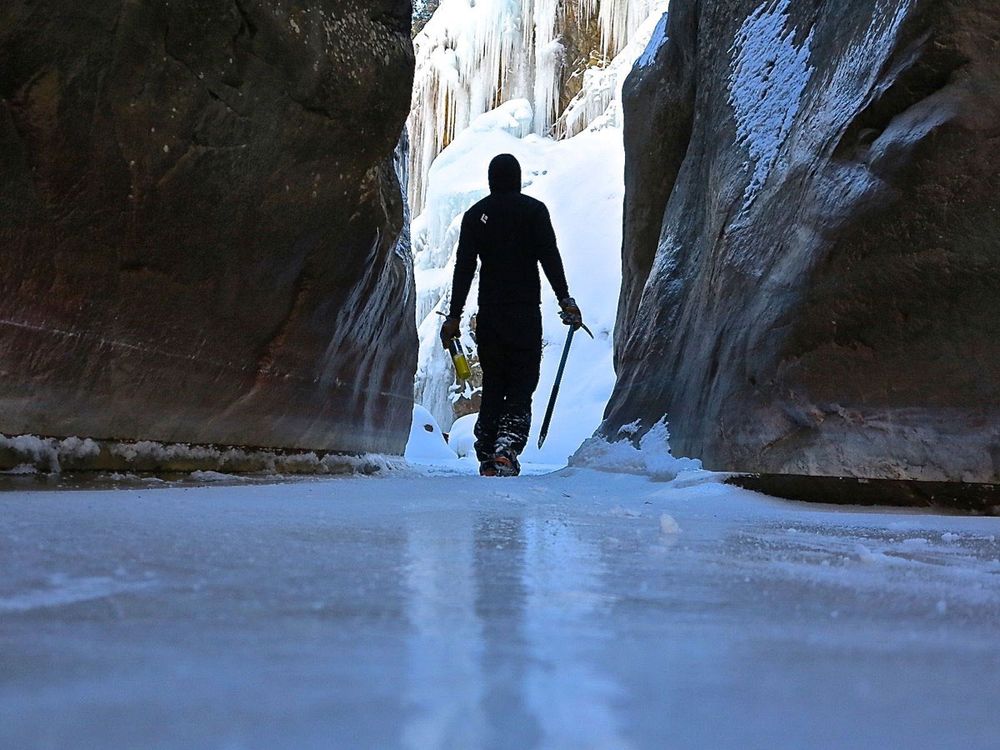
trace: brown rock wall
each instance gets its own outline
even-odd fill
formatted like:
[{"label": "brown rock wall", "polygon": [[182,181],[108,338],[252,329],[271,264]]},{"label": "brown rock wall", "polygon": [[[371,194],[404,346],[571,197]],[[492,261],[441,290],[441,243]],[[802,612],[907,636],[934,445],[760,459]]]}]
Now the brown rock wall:
[{"label": "brown rock wall", "polygon": [[0,432],[349,451],[401,451],[407,435],[416,352],[408,248],[398,246],[404,203],[391,158],[408,109],[413,61],[407,0],[176,0],[170,3],[42,0],[9,4],[0,14],[0,375]]}]

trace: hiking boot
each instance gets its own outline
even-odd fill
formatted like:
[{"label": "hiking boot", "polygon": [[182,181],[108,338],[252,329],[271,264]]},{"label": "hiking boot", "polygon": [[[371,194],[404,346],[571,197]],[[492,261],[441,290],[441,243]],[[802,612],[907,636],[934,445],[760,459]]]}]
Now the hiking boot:
[{"label": "hiking boot", "polygon": [[497,469],[493,459],[489,459],[480,462],[479,472],[480,476],[489,477],[497,476]]},{"label": "hiking boot", "polygon": [[515,454],[506,452],[496,454],[494,460],[496,476],[505,477],[513,477],[520,475],[520,466]]}]

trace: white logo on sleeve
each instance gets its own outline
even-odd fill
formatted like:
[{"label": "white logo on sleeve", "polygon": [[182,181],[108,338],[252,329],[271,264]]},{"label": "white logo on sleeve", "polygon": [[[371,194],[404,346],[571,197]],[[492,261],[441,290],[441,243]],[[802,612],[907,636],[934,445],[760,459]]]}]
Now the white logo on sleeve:
[{"label": "white logo on sleeve", "polygon": [[485,213],[481,215],[481,219],[480,219],[483,224],[486,224],[488,221],[488,217]]}]

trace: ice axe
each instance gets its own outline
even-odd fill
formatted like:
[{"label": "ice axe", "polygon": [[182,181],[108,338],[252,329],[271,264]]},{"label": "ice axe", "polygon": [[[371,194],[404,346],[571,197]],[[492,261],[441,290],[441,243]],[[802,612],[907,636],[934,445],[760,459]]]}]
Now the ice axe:
[{"label": "ice axe", "polygon": [[[538,448],[540,449],[546,439],[558,393],[561,381],[576,328],[576,326],[570,326],[562,355],[551,394],[541,428],[538,440]],[[593,339],[593,334],[585,324],[580,323],[580,327]]]}]

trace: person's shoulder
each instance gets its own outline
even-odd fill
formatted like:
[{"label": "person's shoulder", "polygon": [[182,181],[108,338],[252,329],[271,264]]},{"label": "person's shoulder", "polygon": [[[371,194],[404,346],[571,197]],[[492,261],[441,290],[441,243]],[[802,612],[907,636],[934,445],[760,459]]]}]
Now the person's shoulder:
[{"label": "person's shoulder", "polygon": [[548,215],[548,211],[547,206],[542,201],[522,193],[521,196],[521,201],[523,206],[535,213]]},{"label": "person's shoulder", "polygon": [[466,213],[473,214],[486,208],[491,201],[491,195],[488,194],[482,198],[471,206]]},{"label": "person's shoulder", "polygon": [[463,219],[465,221],[470,221],[479,220],[482,214],[487,211],[490,200],[490,196],[486,196],[471,206],[465,213]]}]

